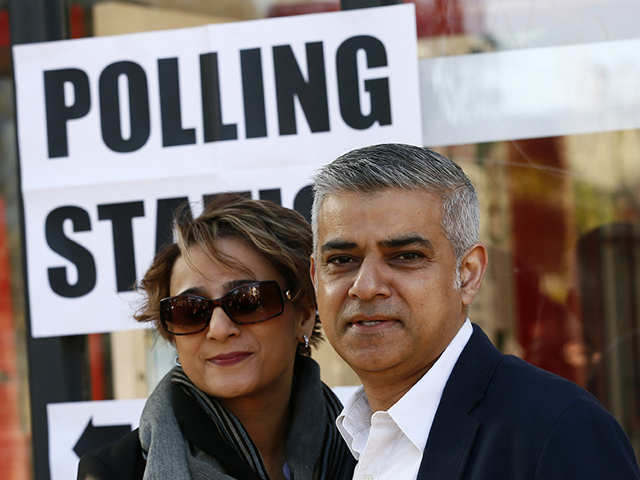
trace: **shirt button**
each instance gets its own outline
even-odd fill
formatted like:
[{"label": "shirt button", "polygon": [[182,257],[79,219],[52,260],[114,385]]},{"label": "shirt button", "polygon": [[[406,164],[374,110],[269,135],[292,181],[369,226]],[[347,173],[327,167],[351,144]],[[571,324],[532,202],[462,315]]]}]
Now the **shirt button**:
[{"label": "shirt button", "polygon": [[363,480],[373,480],[373,476],[368,474],[367,474],[363,476]]}]

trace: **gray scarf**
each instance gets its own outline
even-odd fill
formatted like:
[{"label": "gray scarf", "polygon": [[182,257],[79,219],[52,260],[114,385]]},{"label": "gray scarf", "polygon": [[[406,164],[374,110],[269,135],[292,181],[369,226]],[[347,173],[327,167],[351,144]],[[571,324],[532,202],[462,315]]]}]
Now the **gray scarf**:
[{"label": "gray scarf", "polygon": [[[214,399],[207,396],[191,383],[178,367],[167,374],[158,385],[146,403],[140,422],[140,439],[147,461],[144,480],[234,480],[223,472],[223,468],[215,458],[194,446],[184,435],[176,418],[172,401],[172,381],[197,400],[208,416],[212,418],[222,435],[236,452],[263,478],[267,478],[258,452],[241,424],[233,415]],[[297,357],[296,362],[292,398],[293,416],[287,439],[287,464],[294,480],[330,480],[339,476],[349,453],[338,433],[334,421],[342,406],[331,390],[320,381],[318,364],[309,357]]]},{"label": "gray scarf", "polygon": [[206,456],[201,452],[192,452],[188,440],[184,438],[173,411],[171,395],[171,380],[172,372],[169,372],[157,386],[145,404],[141,418],[139,431],[140,441],[147,460],[143,480],[233,480],[228,476],[224,474],[215,459]]}]

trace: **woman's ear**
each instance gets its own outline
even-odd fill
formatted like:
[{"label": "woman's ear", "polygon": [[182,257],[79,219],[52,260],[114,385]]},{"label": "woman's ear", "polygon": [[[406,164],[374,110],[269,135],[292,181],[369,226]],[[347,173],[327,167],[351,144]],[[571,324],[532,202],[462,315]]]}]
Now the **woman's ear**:
[{"label": "woman's ear", "polygon": [[314,329],[316,317],[316,309],[315,305],[304,305],[299,307],[300,315],[300,322],[298,326],[298,330],[297,334],[301,339],[303,334],[307,336],[307,338],[311,338]]},{"label": "woman's ear", "polygon": [[466,252],[461,261],[459,272],[462,298],[463,305],[467,306],[471,304],[482,283],[488,261],[488,257],[486,247],[480,243],[476,243]]}]

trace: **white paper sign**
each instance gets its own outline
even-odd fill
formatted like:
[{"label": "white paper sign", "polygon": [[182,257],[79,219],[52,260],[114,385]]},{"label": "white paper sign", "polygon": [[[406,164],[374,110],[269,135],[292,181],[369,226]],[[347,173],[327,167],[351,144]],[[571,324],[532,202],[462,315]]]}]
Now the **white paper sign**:
[{"label": "white paper sign", "polygon": [[67,480],[76,478],[79,459],[82,454],[95,450],[97,446],[103,446],[111,443],[139,426],[139,421],[146,399],[134,399],[130,400],[117,400],[47,404],[47,411],[49,438],[49,459],[51,480]]},{"label": "white paper sign", "polygon": [[497,52],[426,59],[419,62],[423,119],[423,145],[432,146],[451,145],[546,137],[640,128],[640,60],[637,53],[640,48],[640,40],[635,39],[598,43]]},{"label": "white paper sign", "polygon": [[18,132],[26,232],[27,266],[32,332],[34,337],[102,332],[138,328],[131,318],[136,298],[130,289],[148,267],[159,242],[155,234],[167,228],[167,214],[179,199],[200,202],[204,196],[230,190],[251,192],[253,197],[274,198],[285,206],[303,208],[310,201],[309,178],[318,167],[355,147],[384,142],[420,143],[422,132],[418,84],[415,13],[413,4],[224,24],[187,29],[36,44],[14,47]]}]

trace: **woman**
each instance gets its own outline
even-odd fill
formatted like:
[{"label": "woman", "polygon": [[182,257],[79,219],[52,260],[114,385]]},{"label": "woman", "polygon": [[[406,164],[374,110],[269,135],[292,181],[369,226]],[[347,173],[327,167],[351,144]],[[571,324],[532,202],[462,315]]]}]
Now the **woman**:
[{"label": "woman", "polygon": [[307,355],[320,338],[313,287],[309,277],[309,259],[312,247],[310,228],[301,215],[271,202],[250,200],[234,194],[219,194],[205,206],[203,213],[194,220],[183,214],[173,227],[176,242],[159,251],[141,283],[145,301],[135,319],[142,322],[154,322],[160,333],[177,347],[177,367],[166,375],[147,400],[138,429],[112,445],[81,458],[78,479],[187,479],[290,480],[351,478],[352,458],[338,433],[334,422],[342,407],[332,391],[320,381],[318,365]]}]

